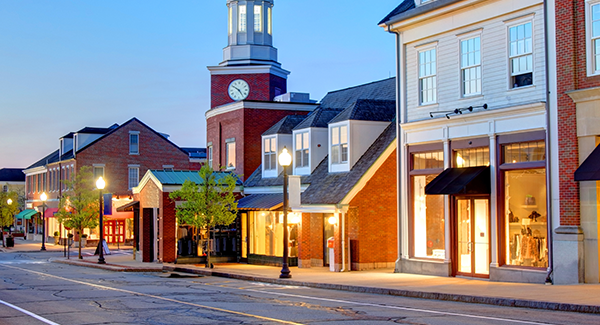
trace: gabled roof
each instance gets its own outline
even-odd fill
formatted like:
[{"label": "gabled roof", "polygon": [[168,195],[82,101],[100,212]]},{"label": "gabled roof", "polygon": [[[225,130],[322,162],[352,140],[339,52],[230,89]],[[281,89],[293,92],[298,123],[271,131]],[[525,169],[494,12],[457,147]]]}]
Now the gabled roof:
[{"label": "gabled roof", "polygon": [[25,175],[22,168],[3,168],[1,169],[0,170],[0,182],[24,182],[25,180]]},{"label": "gabled roof", "polygon": [[378,25],[387,23],[390,18],[400,14],[416,7],[415,2],[415,0],[403,0],[400,5],[397,7],[379,22]]},{"label": "gabled roof", "polygon": [[59,161],[59,151],[57,148],[57,150],[48,155],[26,168],[26,169],[30,169],[32,168],[45,166],[48,164],[53,163]]},{"label": "gabled roof", "polygon": [[415,6],[414,0],[405,0],[396,8],[381,21],[380,20],[379,25],[383,24],[388,25],[414,17],[425,13],[439,9],[458,2],[463,0],[440,0],[428,1],[418,6]]},{"label": "gabled roof", "polygon": [[[328,173],[328,157],[324,158],[311,175],[301,176],[301,183],[310,185],[301,196],[301,202],[303,205],[308,204],[337,204],[341,202],[361,178],[392,143],[396,137],[396,123],[392,122],[379,136],[352,168],[349,172]],[[245,188],[252,187],[270,187],[283,185],[283,174],[278,175],[276,178],[262,178],[262,168],[260,165],[244,183]]]},{"label": "gabled roof", "polygon": [[[163,185],[182,185],[187,179],[198,184],[202,184],[202,179],[201,179],[198,171],[177,171],[155,170],[149,170],[159,182]],[[238,176],[234,173],[228,172],[217,172],[217,178],[221,178],[229,174],[230,174],[237,178],[236,185],[242,185],[242,183]]]},{"label": "gabled roof", "polygon": [[188,153],[189,157],[192,158],[205,158],[207,157],[206,148],[180,148],[183,150]]},{"label": "gabled roof", "polygon": [[359,99],[328,122],[332,123],[349,120],[385,121],[388,122],[394,119],[395,115],[396,102],[393,100],[383,100],[363,99]]},{"label": "gabled roof", "polygon": [[328,128],[328,122],[341,112],[342,110],[329,109],[321,108],[316,110],[311,113],[301,122],[292,130],[296,130],[303,129],[312,127],[323,128]]},{"label": "gabled roof", "polygon": [[360,99],[396,100],[396,87],[395,83],[396,77],[390,78],[361,85],[340,90],[329,92],[321,101],[320,108],[343,110],[355,102]]},{"label": "gabled roof", "polygon": [[287,134],[292,134],[292,129],[305,119],[306,119],[306,115],[289,115],[286,116],[262,134],[262,135]]}]

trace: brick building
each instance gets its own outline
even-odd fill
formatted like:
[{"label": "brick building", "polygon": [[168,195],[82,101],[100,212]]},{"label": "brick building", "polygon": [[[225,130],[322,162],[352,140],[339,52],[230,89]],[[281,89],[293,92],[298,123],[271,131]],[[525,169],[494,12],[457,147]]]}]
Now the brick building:
[{"label": "brick building", "polygon": [[260,1],[246,0],[227,0],[229,14],[228,23],[228,44],[223,50],[223,61],[217,66],[208,67],[211,75],[211,109],[206,112],[207,130],[207,162],[216,170],[221,168],[235,172],[245,180],[260,164],[260,135],[275,123],[287,115],[305,115],[317,106],[310,101],[307,94],[287,93],[287,77],[290,72],[281,68],[281,64],[277,61],[277,49],[273,47],[272,16],[273,0]]},{"label": "brick building", "polygon": [[[46,225],[46,233],[49,237],[57,230],[62,238],[66,236],[65,229],[52,217],[57,210],[60,198],[69,192],[63,180],[73,180],[78,170],[85,166],[92,168],[95,178],[102,176],[106,182],[105,193],[112,193],[112,214],[105,216],[105,237],[108,243],[116,243],[133,242],[135,235],[135,213],[131,208],[128,212],[118,211],[118,207],[134,205],[131,188],[137,186],[141,175],[150,169],[164,169],[197,170],[201,167],[198,161],[191,161],[189,154],[167,139],[168,135],[157,132],[136,118],[132,119],[120,125],[115,124],[107,128],[86,127],[76,132],[72,132],[60,138],[59,149],[25,169],[26,181],[26,207],[42,212],[40,195],[45,192],[47,197],[45,213]],[[42,231],[39,217],[31,219],[30,237],[39,237]],[[88,241],[98,240],[98,229],[89,229],[84,232],[89,235]]]},{"label": "brick building", "polygon": [[548,112],[552,106],[547,97],[546,24],[544,1],[530,0],[515,2],[488,0],[459,1],[423,0],[404,0],[379,23],[381,27],[395,35],[397,44],[398,80],[398,180],[399,194],[398,224],[399,230],[397,272],[450,276],[463,276],[503,281],[544,283],[551,273],[553,214],[550,208],[552,186],[549,182],[550,166]]},{"label": "brick building", "polygon": [[596,283],[600,282],[599,237],[598,227],[600,220],[600,211],[598,207],[600,200],[600,149],[600,65],[598,49],[600,33],[600,1],[567,1],[557,0],[549,3],[549,7],[556,9],[550,22],[556,31],[556,36],[551,38],[551,73],[555,73],[556,87],[550,91],[553,101],[557,102],[557,110],[551,113],[551,128],[556,131],[552,134],[553,152],[553,181],[557,183],[553,196],[553,209],[557,215],[554,245],[554,283]]},{"label": "brick building", "polygon": [[[396,134],[395,123],[391,123],[395,114],[395,78],[380,81],[328,93],[315,111],[305,118],[289,115],[262,134],[262,163],[244,184],[245,197],[239,200],[241,225],[240,260],[260,264],[280,264],[283,250],[282,199],[283,169],[276,161],[278,153],[288,147],[293,157],[293,164],[290,168],[290,195],[289,232],[290,264],[301,267],[328,266],[334,271],[361,270],[393,266],[396,259],[397,232],[396,219]],[[334,254],[330,255],[327,240],[333,238]]]}]

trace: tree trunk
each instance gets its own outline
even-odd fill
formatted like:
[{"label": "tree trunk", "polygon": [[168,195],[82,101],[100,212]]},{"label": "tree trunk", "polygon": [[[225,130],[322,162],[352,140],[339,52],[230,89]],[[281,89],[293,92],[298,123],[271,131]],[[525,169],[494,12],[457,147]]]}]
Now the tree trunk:
[{"label": "tree trunk", "polygon": [[82,242],[82,238],[81,233],[82,235],[82,229],[81,229],[79,230],[78,231],[78,239],[79,243],[78,252],[78,257],[79,259],[83,259],[82,256],[81,248]]}]

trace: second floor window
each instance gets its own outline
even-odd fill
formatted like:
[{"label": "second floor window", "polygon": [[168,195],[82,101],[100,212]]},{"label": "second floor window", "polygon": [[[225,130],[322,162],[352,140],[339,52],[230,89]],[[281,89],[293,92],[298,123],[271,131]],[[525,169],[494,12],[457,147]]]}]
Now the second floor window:
[{"label": "second floor window", "polygon": [[419,84],[419,101],[421,105],[426,104],[437,103],[436,86],[437,83],[436,78],[436,48],[431,49],[425,50],[418,52]]},{"label": "second floor window", "polygon": [[532,22],[521,24],[509,28],[509,51],[510,71],[512,88],[516,88],[531,85],[533,84],[533,55],[532,32]]},{"label": "second floor window", "polygon": [[99,177],[103,177],[104,179],[104,167],[102,166],[94,166],[93,168],[94,182],[95,185],[95,179],[96,181]]},{"label": "second floor window", "polygon": [[208,146],[207,151],[207,156],[208,164],[212,169],[213,165],[213,148],[212,146]]},{"label": "second floor window", "polygon": [[139,154],[139,134],[137,133],[130,133],[129,138],[129,153],[132,154]]},{"label": "second floor window", "polygon": [[264,166],[264,170],[275,170],[277,167],[277,160],[276,143],[276,139],[274,138],[268,138],[264,139],[264,156],[263,154],[264,160],[263,159]]},{"label": "second floor window", "polygon": [[587,26],[588,44],[589,49],[588,52],[589,57],[588,58],[588,67],[589,74],[595,74],[600,73],[600,3],[590,5],[588,9],[588,18],[587,16],[589,22]]},{"label": "second floor window", "polygon": [[295,137],[295,161],[296,167],[305,167],[309,166],[309,132],[304,132],[302,133],[297,133]]},{"label": "second floor window", "polygon": [[461,68],[462,90],[463,96],[467,96],[476,95],[481,93],[481,68],[480,37],[473,38],[461,41],[460,49],[461,51]]},{"label": "second floor window", "polygon": [[129,189],[138,186],[139,182],[139,167],[129,167],[128,170],[128,183]]},{"label": "second floor window", "polygon": [[229,169],[235,169],[236,165],[236,147],[235,142],[230,142],[226,143],[226,168]]},{"label": "second floor window", "polygon": [[348,130],[347,126],[340,126],[336,127],[331,127],[331,160],[332,164],[337,164],[344,163],[348,162]]},{"label": "second floor window", "polygon": [[239,29],[238,27],[239,32],[246,32],[246,26],[247,22],[246,17],[246,6],[244,5],[240,5],[238,8],[239,14],[239,18],[238,23]]},{"label": "second floor window", "polygon": [[257,32],[261,32],[262,30],[262,6],[259,5],[255,5],[254,8],[254,31]]}]

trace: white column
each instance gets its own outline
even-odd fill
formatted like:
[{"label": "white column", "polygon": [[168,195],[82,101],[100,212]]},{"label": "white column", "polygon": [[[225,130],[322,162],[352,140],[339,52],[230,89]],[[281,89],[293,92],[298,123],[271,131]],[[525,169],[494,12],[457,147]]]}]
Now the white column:
[{"label": "white column", "polygon": [[[447,264],[451,262],[451,249],[452,245],[451,241],[450,216],[452,215],[450,209],[450,195],[444,195],[444,216],[445,238],[445,256],[444,260]],[[445,140],[443,141],[444,163],[444,169],[450,168],[452,160],[452,154],[449,141],[445,135]],[[448,129],[444,129],[444,134],[446,135]]]},{"label": "white column", "polygon": [[490,236],[491,246],[490,248],[491,252],[491,260],[490,267],[499,267],[498,260],[498,230],[497,226],[498,217],[497,213],[498,209],[497,186],[497,165],[496,138],[495,134],[489,135],[489,143],[490,175],[490,185],[491,189],[490,196],[490,226],[491,232]]}]

